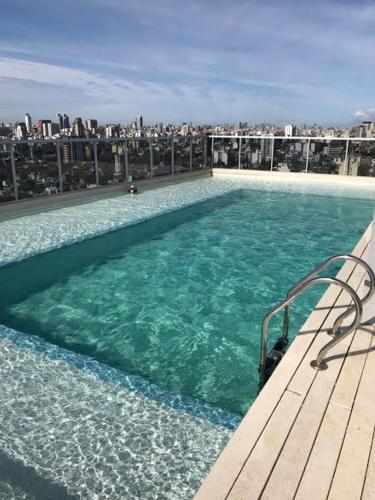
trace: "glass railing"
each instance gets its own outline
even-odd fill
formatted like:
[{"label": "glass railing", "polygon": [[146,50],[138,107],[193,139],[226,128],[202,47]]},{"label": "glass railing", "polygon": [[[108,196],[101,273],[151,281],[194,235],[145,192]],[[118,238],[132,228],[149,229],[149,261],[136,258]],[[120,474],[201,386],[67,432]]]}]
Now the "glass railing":
[{"label": "glass railing", "polygon": [[125,178],[126,165],[125,162],[125,155],[126,151],[125,144],[120,142],[107,142],[101,141],[96,144],[97,152],[98,178],[98,185],[107,185],[116,184],[124,182]]},{"label": "glass railing", "polygon": [[198,170],[206,168],[208,166],[209,142],[207,136],[195,136],[191,138],[191,170]]},{"label": "glass railing", "polygon": [[212,167],[219,168],[243,169],[375,177],[375,139],[295,137],[290,138],[266,136],[208,136],[203,134],[194,136],[154,137],[103,139],[74,139],[14,141],[0,139],[0,203],[22,199],[53,195],[57,193],[82,190],[169,175],[184,173]]},{"label": "glass railing", "polygon": [[209,138],[205,136],[177,136],[169,137],[145,138],[87,139],[67,138],[55,140],[36,140],[22,141],[0,140],[0,203],[29,198],[52,195],[58,193],[82,190],[163,176],[203,169],[210,166]]},{"label": "glass railing", "polygon": [[345,175],[345,165],[346,145],[346,141],[333,140],[319,141],[312,141],[310,143],[310,148],[308,166],[308,171],[310,172],[322,174],[340,174]]},{"label": "glass railing", "polygon": [[7,202],[12,201],[16,199],[15,188],[15,184],[16,184],[14,176],[12,172],[11,146],[8,144],[0,144],[0,202]]},{"label": "glass railing", "polygon": [[60,148],[61,152],[63,187],[63,192],[73,191],[95,187],[96,187],[96,177],[94,153],[94,145],[87,142],[70,141],[61,145],[57,144],[57,148]]},{"label": "glass railing", "polygon": [[156,139],[151,141],[152,147],[152,176],[155,177],[168,175],[172,175],[172,145],[171,140],[167,139]]},{"label": "glass railing", "polygon": [[14,156],[16,168],[16,174],[18,193],[19,199],[49,195],[57,193],[59,188],[59,177],[57,153],[55,145],[50,143],[33,143],[31,144],[15,144],[14,149]]},{"label": "glass railing", "polygon": [[348,150],[348,169],[347,171],[348,175],[357,176],[362,176],[375,177],[375,142],[355,141],[351,141]]},{"label": "glass railing", "polygon": [[191,147],[190,149],[191,142],[189,137],[177,137],[173,139],[174,157],[174,173],[181,173],[190,171],[191,153]]},{"label": "glass railing", "polygon": [[239,156],[240,138],[221,138],[214,140],[212,152],[212,166],[216,168],[218,167],[229,168],[239,168]]},{"label": "glass railing", "polygon": [[274,139],[273,161],[272,170],[283,172],[302,172],[306,171],[306,162],[308,151],[308,146],[307,141],[292,141],[288,139]]},{"label": "glass railing", "polygon": [[128,140],[127,143],[127,148],[129,171],[129,176],[133,181],[137,180],[150,178],[152,175],[151,158],[151,154],[150,141],[146,140]]},{"label": "glass railing", "polygon": [[283,172],[294,172],[375,177],[375,138],[363,138],[293,137],[288,138],[268,136],[210,136],[211,145],[206,150],[210,151],[209,160],[209,165],[214,168],[231,168],[274,171]]}]

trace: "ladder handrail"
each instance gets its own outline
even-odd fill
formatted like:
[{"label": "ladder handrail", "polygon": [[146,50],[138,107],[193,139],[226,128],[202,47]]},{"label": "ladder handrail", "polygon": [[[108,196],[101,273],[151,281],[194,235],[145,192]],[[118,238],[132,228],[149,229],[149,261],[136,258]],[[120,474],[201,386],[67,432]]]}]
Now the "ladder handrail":
[{"label": "ladder handrail", "polygon": [[269,324],[272,318],[281,310],[290,304],[300,295],[306,290],[317,284],[333,284],[340,287],[350,295],[355,307],[356,314],[350,326],[344,327],[340,334],[334,338],[321,349],[315,362],[317,368],[323,367],[324,359],[328,351],[353,331],[360,325],[362,313],[362,303],[357,294],[348,284],[336,278],[324,277],[315,277],[301,283],[298,288],[293,290],[286,298],[269,311],[263,320],[262,329],[262,335],[260,355],[259,372],[260,377],[259,384],[260,390],[266,382],[266,369],[267,345],[269,330]]},{"label": "ladder handrail", "polygon": [[[372,297],[375,292],[375,274],[371,267],[362,259],[356,256],[349,254],[338,254],[327,259],[320,264],[312,271],[296,283],[289,289],[288,296],[297,288],[301,286],[305,282],[316,276],[325,269],[329,267],[334,263],[340,260],[348,261],[352,261],[364,268],[370,279],[370,284],[368,292],[361,300],[362,306]],[[349,308],[336,318],[336,319],[330,333],[334,336],[345,318],[349,316],[353,311],[352,307]],[[288,339],[289,325],[290,309],[290,305],[285,307],[283,331],[283,338],[287,343]]]}]

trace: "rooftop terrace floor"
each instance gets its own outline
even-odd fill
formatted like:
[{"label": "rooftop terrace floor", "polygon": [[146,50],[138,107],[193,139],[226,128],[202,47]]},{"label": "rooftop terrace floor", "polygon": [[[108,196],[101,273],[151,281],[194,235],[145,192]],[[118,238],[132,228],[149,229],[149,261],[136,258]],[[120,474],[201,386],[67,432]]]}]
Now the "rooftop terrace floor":
[{"label": "rooftop terrace floor", "polygon": [[[233,499],[341,499],[375,499],[375,448],[374,441],[375,419],[375,345],[373,307],[370,303],[364,312],[366,323],[335,347],[327,356],[328,370],[315,372],[310,366],[310,361],[316,358],[318,351],[330,340],[327,331],[339,313],[348,305],[349,301],[346,294],[331,286],[324,295],[294,341],[220,456],[196,495],[196,500]],[[348,283],[363,296],[366,283],[363,269],[353,263],[346,262],[337,277]],[[370,226],[352,253],[370,260],[369,242],[371,230]]]}]

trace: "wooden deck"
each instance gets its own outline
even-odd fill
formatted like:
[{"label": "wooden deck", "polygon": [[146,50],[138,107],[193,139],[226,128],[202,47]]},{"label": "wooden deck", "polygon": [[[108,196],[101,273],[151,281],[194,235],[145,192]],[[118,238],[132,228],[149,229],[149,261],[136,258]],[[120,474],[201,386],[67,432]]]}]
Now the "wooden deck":
[{"label": "wooden deck", "polygon": [[[325,293],[304,325],[276,370],[252,406],[197,493],[196,500],[234,499],[267,499],[271,500],[302,499],[362,500],[375,499],[375,449],[374,440],[375,418],[375,340],[371,309],[366,310],[368,322],[334,348],[328,355],[328,370],[316,371],[310,367],[310,361],[316,358],[318,352],[330,339],[326,332],[337,316],[349,303],[348,295],[332,285]],[[364,296],[365,278],[363,269],[348,261],[338,274],[338,278],[349,283],[360,295]],[[371,230],[370,226],[352,253],[367,258],[367,249]]]}]

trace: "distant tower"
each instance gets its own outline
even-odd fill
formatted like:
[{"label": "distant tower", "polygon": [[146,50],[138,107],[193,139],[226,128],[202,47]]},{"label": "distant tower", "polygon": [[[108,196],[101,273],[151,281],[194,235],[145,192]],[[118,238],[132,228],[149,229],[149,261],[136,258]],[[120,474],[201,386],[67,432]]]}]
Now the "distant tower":
[{"label": "distant tower", "polygon": [[142,115],[138,115],[137,117],[136,115],[136,127],[139,131],[140,130],[143,128],[143,119]]},{"label": "distant tower", "polygon": [[20,123],[16,126],[16,130],[15,131],[17,139],[24,139],[26,136],[26,126],[24,122]]},{"label": "distant tower", "polygon": [[62,130],[64,127],[64,119],[63,115],[59,113],[58,115],[57,113],[57,121],[59,129],[60,130]]},{"label": "distant tower", "polygon": [[80,117],[76,117],[73,123],[73,127],[75,136],[79,137],[83,137],[84,135],[84,129],[83,125],[82,120]]},{"label": "distant tower", "polygon": [[95,130],[99,127],[98,126],[97,120],[93,119],[89,119],[87,120],[86,121],[86,127],[87,129],[93,131],[91,130]]},{"label": "distant tower", "polygon": [[63,117],[63,128],[66,129],[70,128],[70,123],[69,118],[67,114],[64,114]]},{"label": "distant tower", "polygon": [[42,135],[45,137],[51,137],[52,133],[51,120],[42,120]]},{"label": "distant tower", "polygon": [[25,116],[25,124],[27,133],[31,133],[32,127],[32,121],[31,117],[29,113],[26,113]]},{"label": "distant tower", "polygon": [[285,126],[285,136],[288,137],[293,137],[295,134],[295,126],[291,124],[289,124]]}]

